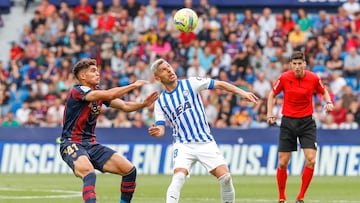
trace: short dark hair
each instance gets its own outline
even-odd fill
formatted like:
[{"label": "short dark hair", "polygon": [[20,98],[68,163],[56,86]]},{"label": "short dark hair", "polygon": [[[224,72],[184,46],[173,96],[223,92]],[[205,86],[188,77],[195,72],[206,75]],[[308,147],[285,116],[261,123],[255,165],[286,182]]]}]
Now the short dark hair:
[{"label": "short dark hair", "polygon": [[77,62],[74,66],[72,71],[75,77],[78,79],[78,73],[82,70],[86,69],[92,65],[95,65],[96,67],[97,64],[95,59],[85,58],[87,59],[83,59]]},{"label": "short dark hair", "polygon": [[305,54],[301,51],[294,51],[292,55],[291,56],[290,61],[298,59],[300,59],[304,61],[305,61]]}]

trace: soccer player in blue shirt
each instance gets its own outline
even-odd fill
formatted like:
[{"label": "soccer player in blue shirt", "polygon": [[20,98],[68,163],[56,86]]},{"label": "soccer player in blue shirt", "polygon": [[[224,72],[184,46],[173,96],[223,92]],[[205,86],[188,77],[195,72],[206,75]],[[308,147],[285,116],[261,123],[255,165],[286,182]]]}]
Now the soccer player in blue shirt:
[{"label": "soccer player in blue shirt", "polygon": [[151,93],[142,103],[128,102],[118,99],[133,89],[138,88],[147,83],[147,81],[139,80],[132,84],[122,87],[117,87],[107,90],[99,90],[100,75],[95,59],[83,59],[77,62],[73,68],[73,73],[80,83],[76,85],[69,92],[64,113],[63,128],[60,146],[60,152],[63,159],[72,169],[75,175],[83,180],[83,187],[82,194],[85,203],[96,203],[95,183],[96,181],[95,168],[102,172],[107,172],[123,176],[120,188],[121,192],[121,196],[120,203],[130,203],[136,186],[136,168],[125,157],[111,149],[98,143],[94,132],[97,118],[101,110],[103,104],[107,106],[129,112],[137,110],[150,105],[159,97],[157,92]]},{"label": "soccer player in blue shirt", "polygon": [[174,143],[173,141],[174,172],[171,183],[168,188],[166,196],[166,203],[178,203],[181,189],[185,181],[185,179],[194,163],[198,161],[213,175],[220,181],[222,203],[231,203],[235,202],[235,193],[228,167],[226,162],[221,154],[214,138],[210,132],[209,124],[206,117],[204,107],[201,98],[200,91],[207,89],[222,89],[242,96],[242,98],[255,103],[258,99],[253,93],[244,91],[229,83],[224,81],[213,80],[209,78],[198,78],[192,77],[188,79],[178,80],[177,76],[169,63],[163,59],[158,59],[151,65],[151,69],[157,81],[161,82],[165,89],[160,95],[158,99],[155,103],[154,111],[155,115],[155,124],[148,129],[150,135],[156,137],[162,137],[165,133],[165,119],[169,122],[173,130]]}]

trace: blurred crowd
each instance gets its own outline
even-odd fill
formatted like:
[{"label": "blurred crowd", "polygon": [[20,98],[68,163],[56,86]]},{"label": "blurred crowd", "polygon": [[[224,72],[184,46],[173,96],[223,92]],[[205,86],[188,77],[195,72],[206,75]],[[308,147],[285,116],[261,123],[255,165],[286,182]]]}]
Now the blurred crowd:
[{"label": "blurred crowd", "polygon": [[[360,86],[360,5],[354,0],[350,0],[339,7],[337,13],[329,13],[325,10],[309,14],[302,7],[296,10],[284,9],[283,12],[275,13],[269,8],[264,8],[262,12],[254,13],[250,8],[241,13],[232,12],[220,13],[216,6],[208,4],[207,0],[200,0],[199,5],[193,5],[191,0],[184,0],[184,6],[195,10],[200,18],[195,31],[188,33],[179,32],[174,26],[172,18],[176,10],[168,11],[157,5],[157,0],[149,0],[149,4],[144,5],[133,0],[128,0],[123,6],[119,0],[114,0],[111,6],[105,7],[102,1],[98,1],[93,7],[85,0],[81,0],[79,5],[72,7],[63,2],[57,8],[46,0],[42,0],[35,12],[31,21],[26,23],[17,41],[12,42],[9,65],[0,61],[0,126],[32,126],[53,127],[62,125],[63,113],[67,92],[77,82],[71,73],[72,65],[82,58],[95,58],[101,71],[101,87],[105,89],[127,85],[139,79],[149,80],[150,84],[133,91],[122,99],[130,101],[140,101],[153,90],[161,91],[161,85],[155,81],[147,66],[158,57],[165,58],[174,68],[179,78],[196,76],[207,77],[230,82],[242,89],[256,93],[262,99],[256,104],[252,104],[234,95],[217,90],[203,92],[205,109],[212,127],[222,128],[226,127],[244,129],[269,127],[266,121],[266,100],[273,83],[283,71],[289,70],[288,59],[294,50],[301,50],[306,53],[308,69],[318,73],[331,94],[336,109],[328,115],[323,109],[324,103],[320,95],[313,95],[314,107],[314,117],[320,129],[357,129],[360,123],[359,96]],[[126,113],[103,107],[96,126],[103,127],[144,127],[153,124],[153,107],[136,112]],[[283,99],[281,95],[277,97],[273,115],[277,116],[279,126]]]}]

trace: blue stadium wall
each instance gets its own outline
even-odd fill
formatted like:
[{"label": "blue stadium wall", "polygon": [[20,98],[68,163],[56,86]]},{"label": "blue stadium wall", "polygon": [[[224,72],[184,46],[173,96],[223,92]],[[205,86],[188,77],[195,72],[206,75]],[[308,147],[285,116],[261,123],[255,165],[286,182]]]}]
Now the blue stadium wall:
[{"label": "blue stadium wall", "polygon": [[[61,129],[55,128],[0,128],[0,173],[71,173],[70,169],[62,160],[59,154],[59,147],[55,140],[61,134]],[[269,129],[249,130],[219,129],[212,129],[222,152],[229,165],[231,172],[236,175],[275,175],[277,160],[277,140],[279,131],[278,127]],[[102,129],[96,129],[98,141],[114,149],[128,158],[137,167],[140,174],[172,174],[172,145],[171,130],[167,128],[167,134],[162,138],[153,138],[147,134],[147,129],[118,129],[112,128]],[[315,174],[321,176],[360,176],[360,130],[319,130],[318,135],[318,154]],[[294,152],[289,167],[289,175],[300,175],[304,165],[304,157],[302,153]],[[191,174],[208,174],[201,165],[195,165]]]}]

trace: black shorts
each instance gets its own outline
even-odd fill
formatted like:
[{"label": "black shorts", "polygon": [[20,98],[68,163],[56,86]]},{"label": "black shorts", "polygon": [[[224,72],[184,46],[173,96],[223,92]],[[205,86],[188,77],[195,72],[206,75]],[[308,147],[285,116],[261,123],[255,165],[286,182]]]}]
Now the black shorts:
[{"label": "black shorts", "polygon": [[111,156],[116,152],[108,147],[107,147],[100,144],[94,144],[84,145],[76,143],[66,142],[65,142],[60,145],[60,151],[62,159],[68,164],[73,171],[74,171],[74,161],[76,161],[79,156],[83,155],[87,156],[90,161],[94,167],[96,169],[103,172],[102,169],[107,160],[109,160]]},{"label": "black shorts", "polygon": [[315,120],[310,116],[302,118],[292,118],[284,116],[283,115],[280,127],[280,131],[278,151],[281,152],[286,152],[297,151],[297,137],[299,140],[301,148],[308,148],[317,149],[317,142],[316,144],[317,137],[317,133]]}]

